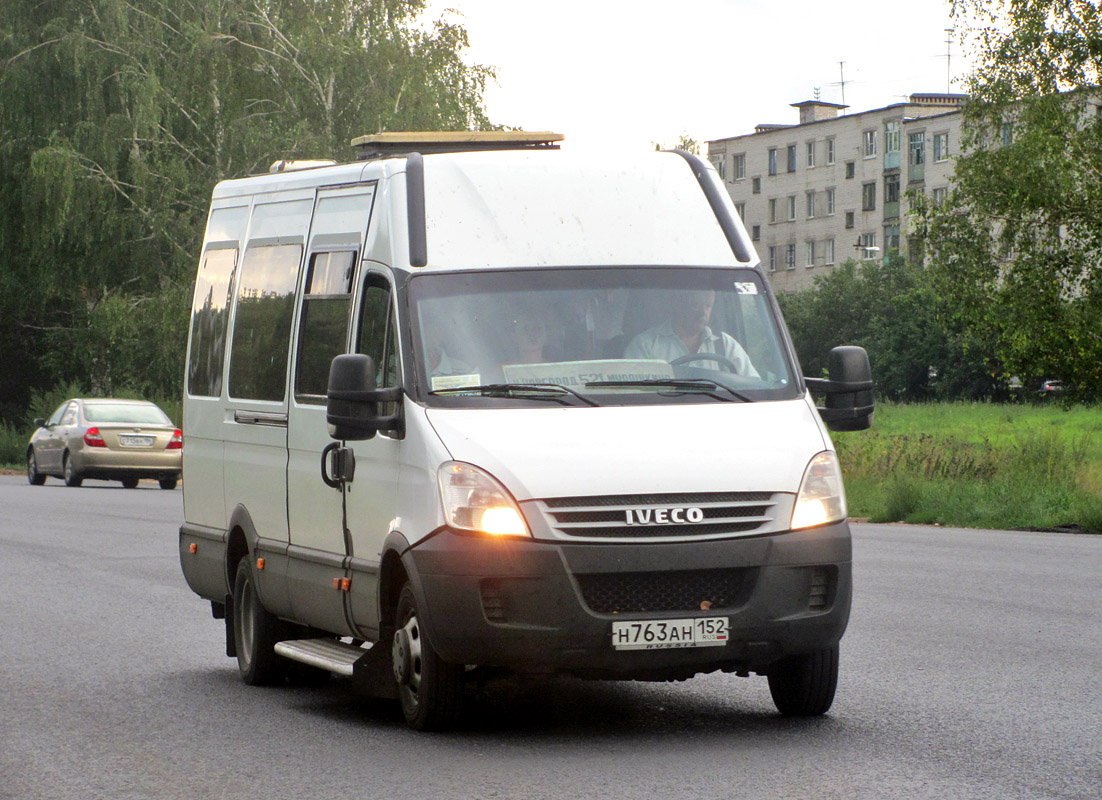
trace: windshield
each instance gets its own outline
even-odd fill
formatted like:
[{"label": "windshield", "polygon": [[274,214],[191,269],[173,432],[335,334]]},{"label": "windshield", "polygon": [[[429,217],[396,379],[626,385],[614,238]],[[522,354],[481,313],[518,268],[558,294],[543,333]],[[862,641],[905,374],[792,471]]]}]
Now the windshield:
[{"label": "windshield", "polygon": [[542,403],[582,405],[695,402],[747,402],[793,398],[798,391],[760,276],[750,269],[671,268],[600,268],[523,270],[422,274],[410,279],[409,296],[413,317],[414,368],[419,399],[433,405],[478,407]]}]

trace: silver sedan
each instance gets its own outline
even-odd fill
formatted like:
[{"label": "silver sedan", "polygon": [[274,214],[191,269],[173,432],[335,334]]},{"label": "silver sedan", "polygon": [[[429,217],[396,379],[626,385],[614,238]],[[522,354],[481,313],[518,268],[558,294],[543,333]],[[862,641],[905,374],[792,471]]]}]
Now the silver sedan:
[{"label": "silver sedan", "polygon": [[120,480],[125,488],[135,488],[141,479],[156,479],[163,490],[175,489],[181,473],[182,433],[159,407],[151,402],[131,400],[77,398],[64,402],[48,420],[35,419],[37,428],[30,440],[26,451],[28,480],[33,485],[42,485],[48,476],[62,478],[68,486],[79,487],[85,478]]}]

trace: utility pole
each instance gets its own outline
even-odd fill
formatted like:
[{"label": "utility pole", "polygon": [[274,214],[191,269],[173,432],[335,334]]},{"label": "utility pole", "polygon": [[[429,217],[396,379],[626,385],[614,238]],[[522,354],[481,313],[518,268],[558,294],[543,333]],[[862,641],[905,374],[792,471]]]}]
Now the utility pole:
[{"label": "utility pole", "polygon": [[949,94],[951,90],[951,49],[952,35],[956,30],[953,28],[944,29],[947,35],[946,41],[947,49],[946,55],[947,63],[947,85],[946,94]]}]

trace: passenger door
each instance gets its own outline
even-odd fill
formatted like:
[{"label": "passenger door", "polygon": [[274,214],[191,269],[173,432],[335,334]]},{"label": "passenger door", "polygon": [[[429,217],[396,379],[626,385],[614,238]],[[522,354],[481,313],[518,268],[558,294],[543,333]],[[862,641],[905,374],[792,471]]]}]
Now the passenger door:
[{"label": "passenger door", "polygon": [[61,456],[64,446],[64,439],[59,435],[61,420],[70,407],[75,407],[75,403],[67,402],[59,406],[44,425],[45,433],[35,444],[35,455],[39,471],[60,472],[61,468]]},{"label": "passenger door", "polygon": [[326,396],[330,363],[336,355],[348,352],[351,310],[356,267],[368,226],[374,195],[374,184],[319,190],[310,235],[307,263],[300,291],[291,401],[288,416],[287,504],[290,540],[288,551],[288,586],[294,618],[331,632],[354,633],[349,616],[343,579],[348,578],[348,557],[352,555],[344,521],[343,487],[334,489],[324,483],[321,474],[322,453],[331,440],[326,421]]}]

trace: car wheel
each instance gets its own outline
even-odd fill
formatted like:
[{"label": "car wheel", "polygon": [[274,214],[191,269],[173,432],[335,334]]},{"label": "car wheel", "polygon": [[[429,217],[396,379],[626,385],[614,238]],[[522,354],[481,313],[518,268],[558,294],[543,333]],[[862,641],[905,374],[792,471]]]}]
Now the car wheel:
[{"label": "car wheel", "polygon": [[46,479],[46,475],[38,472],[36,457],[33,448],[28,450],[27,461],[27,475],[28,481],[31,485],[40,486],[44,484]]},{"label": "car wheel", "polygon": [[164,479],[160,479],[159,482],[160,488],[164,490],[174,490],[177,485],[177,478],[166,478]]},{"label": "car wheel", "polygon": [[138,487],[139,483],[139,479],[135,478],[126,478],[121,481],[123,487],[127,489],[134,489]]},{"label": "car wheel", "polygon": [[279,634],[281,626],[278,618],[268,612],[264,608],[256,591],[248,556],[239,561],[235,577],[233,597],[233,628],[239,669],[245,684],[256,686],[272,684],[282,679],[284,672],[283,660],[274,652],[274,646],[280,639]]},{"label": "car wheel", "polygon": [[839,646],[835,645],[809,654],[788,657],[771,666],[768,675],[769,688],[776,707],[783,714],[789,716],[817,716],[825,713],[831,707],[836,689],[839,670]]},{"label": "car wheel", "polygon": [[63,454],[63,474],[66,485],[70,487],[80,487],[84,479],[72,464],[72,461],[68,453]]},{"label": "car wheel", "polygon": [[464,666],[446,663],[438,656],[427,636],[419,618],[416,598],[410,585],[405,583],[399,597],[395,620],[395,632],[392,647],[392,666],[398,686],[400,701],[407,724],[416,731],[443,730],[453,726],[459,715],[462,696]]}]

